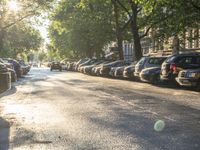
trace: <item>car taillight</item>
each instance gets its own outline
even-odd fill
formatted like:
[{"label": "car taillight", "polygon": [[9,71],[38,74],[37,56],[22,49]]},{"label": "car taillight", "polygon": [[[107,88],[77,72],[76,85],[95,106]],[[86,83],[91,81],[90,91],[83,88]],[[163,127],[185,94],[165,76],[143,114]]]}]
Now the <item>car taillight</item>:
[{"label": "car taillight", "polygon": [[172,70],[174,72],[178,71],[177,70],[177,68],[176,63],[175,65],[174,63],[170,65],[170,70]]}]

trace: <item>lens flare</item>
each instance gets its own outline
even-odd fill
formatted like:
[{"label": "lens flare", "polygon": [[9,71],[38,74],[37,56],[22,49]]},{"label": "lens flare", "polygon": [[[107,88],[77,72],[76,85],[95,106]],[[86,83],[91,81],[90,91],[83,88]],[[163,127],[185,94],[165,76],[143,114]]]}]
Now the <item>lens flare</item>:
[{"label": "lens flare", "polygon": [[162,120],[158,120],[154,125],[154,130],[158,132],[160,132],[164,130],[165,126],[165,122]]},{"label": "lens flare", "polygon": [[13,11],[19,11],[20,9],[20,7],[17,1],[13,0],[11,1],[9,1],[8,4],[8,8]]}]

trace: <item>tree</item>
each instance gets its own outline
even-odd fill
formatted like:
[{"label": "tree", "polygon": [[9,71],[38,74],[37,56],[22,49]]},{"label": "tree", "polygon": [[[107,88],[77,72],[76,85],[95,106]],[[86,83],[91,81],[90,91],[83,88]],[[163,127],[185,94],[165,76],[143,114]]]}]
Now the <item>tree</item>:
[{"label": "tree", "polygon": [[[42,10],[44,10],[50,8],[52,0],[21,0],[17,3],[16,1],[15,7],[11,8],[9,8],[9,0],[1,0],[0,3],[0,51],[4,49],[4,39],[6,31],[11,27],[17,23],[23,21],[23,20],[31,17],[40,15]],[[17,8],[18,6],[19,10],[17,12]],[[13,5],[12,3],[11,5]]]},{"label": "tree", "polygon": [[[19,23],[18,23],[9,28],[4,34],[5,35],[4,40],[4,48],[6,49],[7,53],[7,55],[14,57],[18,56],[18,54],[23,54],[21,53],[28,54],[30,50],[37,50],[39,49],[41,45],[42,39],[38,31],[31,26],[29,25],[25,22],[21,22]],[[2,53],[5,51],[1,51]]]},{"label": "tree", "polygon": [[95,54],[100,57],[103,47],[108,43],[114,39],[113,23],[112,12],[112,6],[110,1],[100,0],[91,0],[93,1],[85,0],[81,1],[77,0],[72,1],[68,0],[67,1],[63,1],[57,6],[56,10],[52,16],[52,23],[50,27],[50,35],[52,44],[58,49],[58,52],[64,55],[77,55],[85,57],[91,57]]}]

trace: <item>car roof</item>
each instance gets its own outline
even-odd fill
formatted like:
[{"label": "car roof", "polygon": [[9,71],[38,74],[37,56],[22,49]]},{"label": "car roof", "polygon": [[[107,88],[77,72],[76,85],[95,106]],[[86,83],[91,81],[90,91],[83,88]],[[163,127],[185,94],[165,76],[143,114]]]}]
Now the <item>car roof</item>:
[{"label": "car roof", "polygon": [[172,55],[170,56],[200,56],[200,53],[196,52],[197,53],[184,53]]}]

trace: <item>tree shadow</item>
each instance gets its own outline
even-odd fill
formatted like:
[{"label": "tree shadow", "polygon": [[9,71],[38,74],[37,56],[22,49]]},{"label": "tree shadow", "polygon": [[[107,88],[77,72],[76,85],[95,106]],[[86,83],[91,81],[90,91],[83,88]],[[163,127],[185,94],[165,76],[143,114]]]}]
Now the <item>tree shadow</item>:
[{"label": "tree shadow", "polygon": [[[178,149],[185,150],[191,149],[194,150],[200,150],[200,132],[199,119],[200,110],[181,104],[172,101],[168,101],[164,99],[149,95],[140,94],[132,92],[118,88],[109,89],[101,89],[97,89],[100,91],[105,90],[110,95],[114,95],[118,99],[120,96],[121,101],[127,102],[129,103],[125,103],[129,107],[123,107],[117,103],[114,99],[109,96],[106,98],[98,97],[103,100],[99,103],[105,110],[109,110],[110,115],[104,118],[98,116],[98,114],[86,114],[90,123],[95,124],[101,128],[110,130],[126,136],[130,136],[137,139],[137,143],[145,150],[150,149],[160,149],[165,150],[169,149],[174,150]],[[166,129],[162,132],[154,132],[154,123],[159,119],[165,120],[166,125]],[[131,143],[135,143],[134,139]],[[142,94],[146,91],[141,91]],[[116,116],[113,118],[109,116]]]},{"label": "tree shadow", "polygon": [[9,122],[4,119],[0,117],[0,150],[8,150],[9,148],[9,142],[10,130],[10,126]]}]

